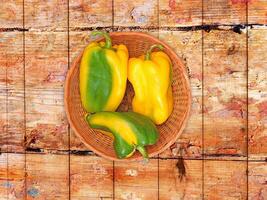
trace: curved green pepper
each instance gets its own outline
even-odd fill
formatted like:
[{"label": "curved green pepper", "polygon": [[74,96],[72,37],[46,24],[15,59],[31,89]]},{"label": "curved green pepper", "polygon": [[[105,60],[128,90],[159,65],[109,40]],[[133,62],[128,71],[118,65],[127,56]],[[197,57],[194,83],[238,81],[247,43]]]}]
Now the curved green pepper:
[{"label": "curved green pepper", "polygon": [[121,102],[123,98],[126,88],[127,77],[128,51],[126,45],[116,45],[112,46],[111,37],[105,32],[101,32],[97,31],[92,33],[92,35],[103,35],[107,41],[105,43],[103,42],[98,43],[94,42],[90,43],[85,49],[81,60],[80,67],[80,74],[79,74],[81,102],[86,111],[92,113],[102,111],[115,111]]},{"label": "curved green pepper", "polygon": [[90,115],[91,114],[86,115],[86,119],[90,126],[94,128],[110,132],[114,135],[114,142],[113,144],[118,158],[123,158],[130,157],[134,153],[136,149],[141,153],[144,158],[149,158],[145,148],[146,145],[151,145],[155,144],[159,137],[157,128],[154,124],[149,118],[137,113],[131,112],[100,112]]}]

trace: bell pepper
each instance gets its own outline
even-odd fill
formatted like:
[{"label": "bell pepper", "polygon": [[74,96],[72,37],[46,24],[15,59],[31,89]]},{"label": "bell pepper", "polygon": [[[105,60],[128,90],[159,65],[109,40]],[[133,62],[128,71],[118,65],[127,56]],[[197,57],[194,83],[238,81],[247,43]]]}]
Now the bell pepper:
[{"label": "bell pepper", "polygon": [[149,158],[145,148],[146,145],[151,145],[155,144],[158,139],[158,130],[154,124],[149,118],[137,113],[131,112],[99,112],[94,114],[87,114],[85,118],[91,128],[99,129],[103,131],[112,133],[114,140],[113,144],[116,154],[118,158],[125,158],[129,157],[134,153],[136,149],[141,153],[144,158]]},{"label": "bell pepper", "polygon": [[112,42],[110,37],[108,33],[104,32],[97,31],[92,33],[92,35],[100,35],[104,36],[106,41],[98,43],[94,42],[90,43],[84,50],[80,64],[80,71],[79,78],[81,102],[86,111],[92,113],[100,111],[115,111],[121,102],[123,98],[126,89],[127,77],[127,67],[129,54],[126,46],[121,44],[112,46]]},{"label": "bell pepper", "polygon": [[173,109],[172,81],[172,66],[171,61],[167,54],[162,51],[152,52],[153,48],[158,48],[163,51],[163,45],[152,45],[145,55],[143,55],[138,58],[130,58],[128,68],[128,80],[132,83],[135,94],[133,99],[132,104],[133,111],[144,115],[150,118],[157,125],[161,124],[167,120],[171,113]]}]

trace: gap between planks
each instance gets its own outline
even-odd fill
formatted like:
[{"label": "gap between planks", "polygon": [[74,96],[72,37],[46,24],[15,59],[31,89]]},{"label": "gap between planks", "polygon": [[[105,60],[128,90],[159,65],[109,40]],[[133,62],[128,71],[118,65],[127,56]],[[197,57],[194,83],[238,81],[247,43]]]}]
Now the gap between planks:
[{"label": "gap between planks", "polygon": [[[267,24],[238,24],[234,25],[222,24],[206,24],[204,25],[189,26],[177,27],[171,27],[149,26],[145,27],[137,26],[114,26],[92,27],[77,27],[69,28],[70,33],[71,32],[90,31],[97,30],[118,31],[136,31],[140,30],[155,31],[194,31],[205,30],[203,31],[220,30],[224,31],[227,30],[232,30],[237,33],[239,29],[245,29],[246,27],[250,29],[257,28],[266,28]],[[0,32],[68,32],[65,30],[41,29],[20,28],[16,27],[10,28],[1,28],[0,26]]]}]

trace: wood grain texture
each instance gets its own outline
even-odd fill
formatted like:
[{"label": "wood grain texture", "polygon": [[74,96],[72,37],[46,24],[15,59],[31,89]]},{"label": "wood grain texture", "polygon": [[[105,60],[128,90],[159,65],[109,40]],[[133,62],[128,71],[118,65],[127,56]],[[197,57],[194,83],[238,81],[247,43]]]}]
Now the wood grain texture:
[{"label": "wood grain texture", "polygon": [[[8,45],[5,44],[5,42],[1,42],[0,40],[0,150],[3,151],[7,151],[8,138],[7,131],[7,88],[6,84],[7,72],[7,67],[6,50]],[[0,34],[1,38],[5,38],[5,35],[7,34],[1,33]],[[5,40],[6,39],[2,40],[5,41]]]},{"label": "wood grain texture", "polygon": [[0,199],[3,200],[20,200],[25,198],[25,194],[24,190],[25,186],[25,158],[24,154],[23,154],[4,153],[0,155]]},{"label": "wood grain texture", "polygon": [[242,161],[212,161],[204,160],[204,200],[243,200],[247,199],[247,187],[246,162]]},{"label": "wood grain texture", "polygon": [[248,170],[249,170],[248,178],[249,194],[248,200],[264,200],[267,196],[267,185],[266,187],[267,179],[267,163],[265,162],[249,162]]},{"label": "wood grain texture", "polygon": [[249,0],[248,3],[248,23],[251,24],[267,24],[267,1],[265,0]]},{"label": "wood grain texture", "polygon": [[202,1],[198,0],[189,0],[191,1],[185,0],[160,0],[159,3],[159,26],[162,27],[176,27],[191,26],[195,26],[202,25]]},{"label": "wood grain texture", "polygon": [[27,190],[27,200],[60,199],[69,199],[69,171],[68,167],[69,157],[68,155],[62,155],[40,154],[27,154],[26,159],[26,164],[27,176],[26,180]]},{"label": "wood grain texture", "polygon": [[247,100],[246,75],[246,34],[240,34],[227,30],[222,31],[212,31],[204,33],[204,45],[203,49],[204,57],[204,66],[203,70],[204,76],[204,127],[204,153],[206,157],[218,157],[219,159],[227,157],[233,157],[239,159],[245,159],[247,154],[246,127],[247,114],[246,105]]},{"label": "wood grain texture", "polygon": [[159,200],[172,200],[176,199],[193,200],[198,200],[202,199],[203,194],[202,189],[202,160],[187,160],[183,161],[174,159],[170,160],[159,160]]},{"label": "wood grain texture", "polygon": [[8,138],[7,133],[7,119],[6,102],[6,97],[7,95],[6,90],[5,88],[1,88],[0,91],[0,151],[3,152],[7,151]]},{"label": "wood grain texture", "polygon": [[217,24],[224,25],[241,24],[245,24],[246,22],[246,5],[249,0],[204,0],[203,3],[203,24]]},{"label": "wood grain texture", "polygon": [[267,29],[260,29],[258,30],[254,29],[250,29],[249,32],[248,59],[249,71],[248,77],[249,79],[248,83],[249,95],[249,111],[248,120],[249,124],[248,128],[249,132],[249,159],[265,160],[267,157],[267,100]]},{"label": "wood grain texture", "polygon": [[157,160],[151,159],[148,163],[132,162],[125,163],[121,162],[115,162],[114,170],[115,186],[115,199],[118,200],[138,199],[147,200],[154,200],[158,199],[158,167]]},{"label": "wood grain texture", "polygon": [[10,0],[8,1],[4,0],[0,0],[1,9],[0,16],[0,28],[23,28],[23,0]]},{"label": "wood grain texture", "polygon": [[49,1],[29,0],[25,0],[24,3],[25,17],[24,15],[25,21],[25,28],[32,30],[36,30],[55,31],[62,30],[67,31],[68,9],[68,1],[66,0],[53,0]]},{"label": "wood grain texture", "polygon": [[92,156],[70,156],[70,179],[71,183],[70,188],[71,199],[80,200],[93,200],[112,199],[113,195],[113,163],[100,157]]},{"label": "wood grain texture", "polygon": [[23,53],[23,35],[20,31],[20,33],[12,33],[7,34],[6,43],[8,47],[5,52],[6,53],[5,57],[7,61],[7,110],[8,114],[7,122],[8,126],[7,127],[8,151],[13,152],[24,152],[24,137],[25,133],[24,118],[24,69],[23,60],[24,62]]},{"label": "wood grain texture", "polygon": [[70,27],[71,29],[75,28],[92,27],[102,27],[111,26],[112,24],[112,0],[71,0],[69,1]]},{"label": "wood grain texture", "polygon": [[2,115],[1,119],[5,119],[5,123],[3,120],[1,127],[6,129],[1,132],[1,149],[6,151],[17,152],[24,152],[24,131],[25,133],[24,124],[24,83],[23,48],[23,36],[21,32],[4,32],[0,34],[1,39],[0,44],[0,60],[1,76],[0,80],[1,100],[1,105]]},{"label": "wood grain texture", "polygon": [[26,33],[25,44],[26,45],[25,60],[26,109],[26,122],[27,142],[26,146],[32,148],[64,149],[68,149],[68,131],[67,129],[68,125],[64,110],[63,93],[63,86],[68,66],[67,34],[68,33],[54,32],[55,33],[47,32],[36,32],[32,33]]},{"label": "wood grain texture", "polygon": [[7,175],[8,171],[7,157],[7,153],[4,153],[0,154],[0,200],[7,200],[8,194],[8,185],[9,187]]},{"label": "wood grain texture", "polygon": [[9,153],[8,155],[7,153],[8,167],[8,171],[7,175],[8,177],[6,185],[7,186],[8,194],[8,200],[20,200],[25,199],[25,155],[23,154],[19,154]]},{"label": "wood grain texture", "polygon": [[200,158],[202,151],[202,86],[202,47],[201,49],[202,42],[202,38],[201,31],[192,31],[188,32],[184,31],[160,31],[159,37],[170,45],[174,49],[177,54],[183,61],[188,71],[190,78],[192,98],[192,105],[190,117],[186,127],[182,134],[174,145],[170,148],[162,153],[159,157],[176,157],[181,155],[186,158]]},{"label": "wood grain texture", "polygon": [[126,1],[122,0],[114,0],[114,25],[117,26],[125,26],[129,27],[130,26],[151,27],[157,27],[158,25],[158,1],[156,0],[152,0],[148,1],[144,0]]}]

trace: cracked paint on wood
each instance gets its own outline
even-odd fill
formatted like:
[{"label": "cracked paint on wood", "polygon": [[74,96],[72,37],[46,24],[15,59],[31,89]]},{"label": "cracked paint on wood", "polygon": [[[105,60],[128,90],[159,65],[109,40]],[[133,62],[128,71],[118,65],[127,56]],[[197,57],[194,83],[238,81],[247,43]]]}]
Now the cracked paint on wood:
[{"label": "cracked paint on wood", "polygon": [[8,186],[9,186],[7,178],[8,177],[7,174],[8,173],[7,170],[8,167],[7,162],[7,155],[6,153],[2,153],[1,155],[0,153],[0,199],[2,200],[6,200],[8,196]]},{"label": "cracked paint on wood", "polygon": [[129,27],[130,26],[151,27],[157,27],[158,25],[158,1],[156,0],[147,1],[145,0],[139,0],[128,2],[130,1],[119,0],[115,0],[114,3],[114,25],[117,26],[125,26]]},{"label": "cracked paint on wood", "polygon": [[267,30],[258,29],[250,29],[249,32],[248,60],[249,70],[248,78],[249,102],[249,114],[248,123],[249,136],[248,140],[249,146],[249,159],[256,159],[265,160],[267,157],[267,100]]},{"label": "cracked paint on wood", "polygon": [[74,156],[76,155],[70,157],[70,176],[71,186],[70,184],[71,192],[71,199],[87,200],[88,199],[112,199],[113,193],[113,165],[112,161],[109,161],[100,157],[92,156]]},{"label": "cracked paint on wood", "polygon": [[49,1],[31,0],[24,0],[24,4],[25,16],[24,14],[25,22],[25,28],[27,28],[34,31],[34,30],[51,31],[67,31],[68,13],[68,1],[66,0],[53,0]]},{"label": "cracked paint on wood", "polygon": [[7,177],[8,175],[7,183],[8,195],[8,199],[13,200],[20,200],[25,198],[25,189],[24,191],[25,183],[25,155],[23,154],[15,154],[11,153],[13,154],[7,154],[8,164],[8,170]]},{"label": "cracked paint on wood", "polygon": [[249,195],[248,199],[251,200],[264,200],[264,199],[267,195],[267,189],[266,185],[267,181],[267,163],[265,162],[250,162],[248,168],[249,171],[248,176],[248,180],[249,192],[248,190]]},{"label": "cracked paint on wood", "polygon": [[112,0],[71,0],[69,1],[70,17],[70,28],[94,27],[102,27],[111,26],[112,24]]},{"label": "cracked paint on wood", "polygon": [[62,155],[40,154],[27,154],[26,159],[26,168],[27,172],[26,183],[27,187],[26,189],[27,195],[27,199],[31,200],[52,199],[69,199],[69,172],[68,165],[69,159],[68,155]]},{"label": "cracked paint on wood", "polygon": [[204,163],[204,199],[209,200],[215,200],[213,199],[220,200],[243,200],[247,199],[247,185],[246,166],[246,162],[240,161],[209,161],[205,160]]},{"label": "cracked paint on wood", "polygon": [[26,33],[25,37],[25,76],[26,120],[26,131],[27,139],[26,146],[33,148],[64,149],[68,149],[68,124],[64,110],[63,87],[68,66],[67,33],[54,32],[54,33],[49,32],[43,33],[36,32],[34,33]]},{"label": "cracked paint on wood", "polygon": [[203,59],[204,65],[203,71],[204,75],[204,126],[204,152],[206,157],[213,156],[211,157],[231,156],[245,159],[247,153],[246,128],[247,112],[246,105],[247,101],[246,74],[246,35],[232,32],[227,30],[225,31],[211,31],[208,33],[204,32],[204,61]]},{"label": "cracked paint on wood", "polygon": [[148,163],[136,162],[130,162],[126,163],[120,162],[115,162],[114,171],[115,180],[114,185],[115,183],[115,199],[122,200],[126,200],[130,199],[135,200],[154,200],[158,199],[158,169],[157,160],[151,159]]},{"label": "cracked paint on wood", "polygon": [[14,27],[18,28],[22,28],[23,26],[23,0],[8,0],[10,1],[1,0],[0,2],[1,6],[0,19],[0,28],[14,28]]},{"label": "cracked paint on wood", "polygon": [[265,0],[250,0],[248,4],[248,23],[251,24],[267,24],[267,1]]},{"label": "cracked paint on wood", "polygon": [[206,24],[219,24],[223,25],[238,24],[245,24],[246,22],[246,5],[248,1],[246,0],[216,0],[218,1],[210,0],[206,0],[204,1],[203,2],[203,23]]},{"label": "cracked paint on wood", "polygon": [[[159,160],[159,183],[160,187],[159,190],[159,200],[173,200],[177,199],[192,200],[197,200],[201,199],[203,195],[202,192],[202,160],[186,160],[182,161],[173,160],[167,159],[169,160]],[[182,162],[182,166],[180,166]]]},{"label": "cracked paint on wood", "polygon": [[2,131],[1,138],[1,149],[5,151],[18,152],[23,152],[24,150],[24,111],[24,78],[23,73],[24,69],[23,62],[23,34],[20,32],[9,32],[7,33],[0,33],[0,66],[1,70],[0,87],[1,93],[4,95],[1,95],[1,109],[2,113],[1,122]]},{"label": "cracked paint on wood", "polygon": [[2,153],[0,156],[0,199],[3,200],[1,199],[19,200],[24,199],[25,195],[24,191],[25,179],[25,158],[24,154],[16,154],[12,153],[6,154],[8,153]]},{"label": "cracked paint on wood", "polygon": [[197,26],[202,24],[202,1],[196,0],[186,1],[188,0],[160,0],[159,3],[159,26],[162,27],[174,27],[193,26]]}]

